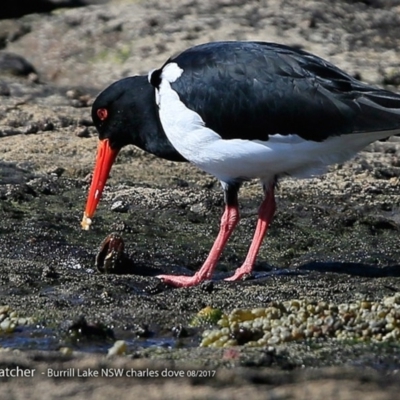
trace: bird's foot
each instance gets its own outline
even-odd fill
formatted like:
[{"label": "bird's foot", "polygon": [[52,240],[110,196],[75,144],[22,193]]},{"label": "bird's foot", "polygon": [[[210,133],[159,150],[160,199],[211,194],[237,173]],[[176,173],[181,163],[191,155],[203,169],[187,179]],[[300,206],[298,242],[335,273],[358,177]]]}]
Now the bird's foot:
[{"label": "bird's foot", "polygon": [[157,278],[161,279],[163,283],[176,287],[186,287],[195,286],[206,280],[197,274],[196,274],[192,276],[174,275],[158,275]]},{"label": "bird's foot", "polygon": [[252,273],[252,266],[244,265],[243,265],[235,271],[234,275],[225,279],[225,281],[237,281],[245,279],[251,275]]}]

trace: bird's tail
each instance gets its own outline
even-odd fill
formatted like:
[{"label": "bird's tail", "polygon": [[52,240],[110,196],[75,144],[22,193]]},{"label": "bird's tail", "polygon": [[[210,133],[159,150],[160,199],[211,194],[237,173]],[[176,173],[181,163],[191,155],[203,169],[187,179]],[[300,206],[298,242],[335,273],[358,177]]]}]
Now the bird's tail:
[{"label": "bird's tail", "polygon": [[381,89],[371,90],[371,87],[367,90],[363,87],[359,87],[359,96],[356,101],[361,110],[355,122],[355,131],[363,132],[370,131],[382,132],[387,131],[388,136],[400,135],[400,94]]}]

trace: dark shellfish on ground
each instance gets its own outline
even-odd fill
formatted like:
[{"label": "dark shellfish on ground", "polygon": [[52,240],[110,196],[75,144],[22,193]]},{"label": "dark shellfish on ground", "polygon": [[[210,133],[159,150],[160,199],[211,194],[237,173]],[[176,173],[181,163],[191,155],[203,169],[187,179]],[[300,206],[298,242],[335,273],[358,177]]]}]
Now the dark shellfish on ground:
[{"label": "dark shellfish on ground", "polygon": [[111,233],[111,234],[107,236],[101,244],[100,249],[97,255],[95,260],[95,264],[98,270],[103,273],[116,273],[121,272],[123,262],[125,258],[124,251],[124,242],[121,236],[115,233]]}]

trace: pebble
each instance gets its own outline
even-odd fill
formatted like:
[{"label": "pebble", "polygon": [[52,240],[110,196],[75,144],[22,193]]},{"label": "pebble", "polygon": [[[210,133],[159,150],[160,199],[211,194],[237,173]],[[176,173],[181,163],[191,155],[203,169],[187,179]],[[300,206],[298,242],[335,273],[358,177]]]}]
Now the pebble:
[{"label": "pebble", "polygon": [[119,201],[115,201],[111,206],[111,211],[123,213],[126,213],[129,209],[129,205],[123,201],[121,200],[117,200]]},{"label": "pebble", "polygon": [[400,293],[396,293],[394,296],[386,297],[379,301],[361,300],[346,304],[338,304],[297,299],[281,302],[273,302],[268,308],[244,309],[235,309],[229,314],[223,314],[217,323],[220,328],[205,331],[200,346],[205,347],[228,347],[238,345],[239,340],[243,345],[243,337],[242,332],[246,329],[246,341],[245,346],[272,346],[297,340],[324,338],[333,338],[337,340],[352,340],[377,342],[400,341]]},{"label": "pebble", "polygon": [[11,94],[11,92],[9,87],[5,82],[1,81],[0,82],[0,96],[10,96]]},{"label": "pebble", "polygon": [[32,124],[28,124],[25,128],[24,126],[23,133],[26,134],[36,134],[39,130],[39,128],[37,124],[33,123],[30,123]]},{"label": "pebble", "polygon": [[120,355],[124,355],[126,353],[127,349],[127,345],[125,341],[123,340],[117,340],[114,344],[108,351],[108,356]]},{"label": "pebble", "polygon": [[59,350],[60,353],[66,356],[71,356],[73,353],[73,349],[69,347],[61,347]]},{"label": "pebble", "polygon": [[76,137],[85,138],[91,137],[90,136],[89,130],[87,126],[80,126],[76,128],[74,133]]}]

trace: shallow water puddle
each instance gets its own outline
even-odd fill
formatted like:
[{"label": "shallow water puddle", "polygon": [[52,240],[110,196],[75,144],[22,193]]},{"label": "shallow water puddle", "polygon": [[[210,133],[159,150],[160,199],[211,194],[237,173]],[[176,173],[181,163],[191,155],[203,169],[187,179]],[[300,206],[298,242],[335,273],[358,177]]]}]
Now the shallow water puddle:
[{"label": "shallow water puddle", "polygon": [[[108,350],[113,346],[114,340],[91,340],[87,339],[79,340],[72,340],[67,337],[59,337],[54,329],[31,325],[27,326],[17,327],[14,332],[5,334],[5,333],[0,334],[0,343],[1,347],[6,348],[22,350],[35,350],[56,351],[63,347],[67,347],[73,350],[88,353],[102,353],[106,354]],[[139,348],[161,347],[164,348],[175,348],[177,340],[174,338],[130,338],[117,337],[125,341],[129,351]]]},{"label": "shallow water puddle", "polygon": [[54,332],[48,328],[33,326],[25,326],[21,327],[17,327],[13,333],[4,333],[0,334],[0,341],[1,347],[23,350],[56,350],[60,344]]}]

